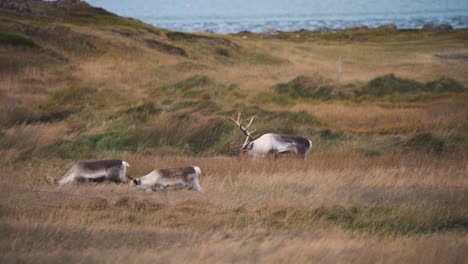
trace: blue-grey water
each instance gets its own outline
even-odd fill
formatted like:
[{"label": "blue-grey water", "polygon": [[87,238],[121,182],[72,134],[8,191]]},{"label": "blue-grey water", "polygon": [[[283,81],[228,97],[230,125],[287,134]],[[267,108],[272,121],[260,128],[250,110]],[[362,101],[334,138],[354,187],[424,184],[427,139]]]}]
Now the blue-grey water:
[{"label": "blue-grey water", "polygon": [[393,23],[399,28],[420,28],[427,23],[449,23],[455,28],[463,28],[468,27],[468,0],[87,0],[91,5],[101,7],[122,16],[135,18],[158,27],[175,30],[191,32],[202,31],[212,31],[220,33],[234,33],[245,30],[255,32],[264,32],[271,28],[283,31],[294,31],[302,29],[312,30],[323,28],[339,29],[357,26],[377,27],[384,24]]}]

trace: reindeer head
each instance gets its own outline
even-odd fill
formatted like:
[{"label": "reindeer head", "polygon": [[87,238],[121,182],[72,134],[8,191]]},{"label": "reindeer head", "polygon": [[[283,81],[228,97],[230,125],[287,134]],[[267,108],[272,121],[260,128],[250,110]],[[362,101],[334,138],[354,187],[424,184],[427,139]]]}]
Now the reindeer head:
[{"label": "reindeer head", "polygon": [[230,120],[236,124],[239,128],[246,136],[246,138],[242,146],[241,151],[244,152],[248,151],[248,150],[252,149],[254,137],[253,134],[256,130],[256,129],[249,131],[247,130],[253,122],[255,117],[256,116],[252,116],[250,120],[246,126],[244,127],[242,124],[242,120],[243,122],[241,115],[243,114],[240,112],[238,112],[237,120],[232,119],[234,118],[229,117],[225,117]]}]

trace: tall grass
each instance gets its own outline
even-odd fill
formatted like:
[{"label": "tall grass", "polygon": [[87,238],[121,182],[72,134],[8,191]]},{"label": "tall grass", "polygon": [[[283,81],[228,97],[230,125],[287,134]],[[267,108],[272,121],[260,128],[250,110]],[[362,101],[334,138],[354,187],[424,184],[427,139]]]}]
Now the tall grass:
[{"label": "tall grass", "polygon": [[[370,158],[338,153],[312,154],[306,162],[294,157],[289,158],[254,160],[247,157],[236,158],[218,157],[160,157],[129,154],[123,158],[131,164],[129,173],[136,178],[155,168],[194,165],[202,167],[201,183],[207,192],[201,194],[186,190],[148,193],[136,191],[127,185],[103,184],[84,184],[62,187],[51,185],[40,179],[45,176],[60,177],[74,163],[54,159],[43,163],[38,159],[4,171],[1,180],[2,195],[10,198],[1,203],[1,220],[5,243],[2,247],[11,259],[26,258],[36,254],[41,258],[58,258],[64,254],[74,258],[88,254],[88,250],[98,250],[106,244],[105,248],[114,254],[111,259],[133,256],[133,250],[139,250],[141,259],[153,259],[148,253],[157,247],[160,253],[173,252],[175,245],[185,245],[188,237],[201,241],[207,248],[195,246],[194,255],[217,251],[215,243],[240,243],[253,248],[269,247],[285,250],[283,254],[275,255],[276,250],[261,252],[255,259],[279,260],[290,254],[301,254],[302,250],[324,249],[323,245],[313,243],[317,238],[333,239],[327,247],[343,253],[340,244],[373,243],[377,240],[383,247],[369,247],[359,255],[363,260],[389,254],[388,247],[399,241],[410,243],[414,257],[420,259],[421,250],[428,247],[453,253],[453,258],[463,258],[468,224],[466,216],[466,168],[460,155],[451,155],[440,159],[432,156],[390,155]],[[295,247],[269,245],[267,241],[295,241]],[[320,253],[312,253],[297,261],[305,262]],[[42,253],[46,248],[55,247],[54,254]],[[439,261],[447,259],[448,255],[442,254],[433,258]],[[397,247],[401,258],[406,257],[403,248]],[[93,256],[96,260],[107,260],[105,255]],[[436,242],[447,239],[453,242],[448,244]],[[244,252],[236,257],[250,258]],[[76,248],[71,253],[66,249],[70,247]],[[258,238],[249,240],[250,235]],[[222,256],[212,256],[219,260]]]}]

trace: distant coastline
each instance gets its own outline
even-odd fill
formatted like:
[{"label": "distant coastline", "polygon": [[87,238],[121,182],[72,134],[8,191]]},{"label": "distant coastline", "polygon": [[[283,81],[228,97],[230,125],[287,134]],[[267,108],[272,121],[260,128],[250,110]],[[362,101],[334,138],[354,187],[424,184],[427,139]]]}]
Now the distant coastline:
[{"label": "distant coastline", "polygon": [[455,0],[448,1],[423,0],[415,2],[397,1],[393,3],[381,0],[361,0],[345,2],[337,0],[324,1],[311,1],[290,0],[287,4],[283,1],[275,0],[268,1],[264,0],[254,1],[241,0],[237,1],[190,1],[178,0],[156,3],[140,0],[136,0],[129,3],[122,1],[100,0],[87,0],[89,4],[106,9],[121,16],[131,17],[160,28],[177,31],[188,32],[211,32],[225,34],[234,34],[244,31],[255,33],[263,33],[273,30],[285,32],[293,32],[301,30],[313,31],[326,29],[331,30],[340,30],[357,27],[377,28],[383,25],[393,24],[399,29],[419,29],[428,24],[449,24],[455,29],[468,28],[468,2]]},{"label": "distant coastline", "polygon": [[354,20],[337,20],[335,21],[331,20],[325,21],[321,20],[287,21],[240,22],[191,22],[187,23],[181,22],[161,22],[156,20],[152,22],[139,19],[158,28],[166,28],[164,29],[186,32],[210,32],[222,34],[235,34],[244,31],[248,31],[254,33],[265,33],[272,30],[287,32],[294,32],[303,30],[310,31],[321,31],[325,30],[330,31],[344,30],[352,28],[378,28],[389,24],[393,24],[399,29],[421,29],[426,25],[433,24],[437,25],[444,24],[449,25],[455,29],[459,29],[468,28],[468,16],[456,17],[449,19],[441,19],[419,18],[398,21],[384,20],[376,20],[378,19],[364,21]]}]

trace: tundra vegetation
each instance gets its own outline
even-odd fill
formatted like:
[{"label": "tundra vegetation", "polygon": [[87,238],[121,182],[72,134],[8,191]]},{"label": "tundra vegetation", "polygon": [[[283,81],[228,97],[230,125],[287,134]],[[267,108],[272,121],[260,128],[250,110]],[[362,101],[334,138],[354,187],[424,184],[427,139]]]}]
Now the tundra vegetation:
[{"label": "tundra vegetation", "polygon": [[[0,6],[0,213],[0,262],[125,262],[292,262],[296,263],[325,262],[389,262],[460,263],[468,258],[468,91],[468,31],[464,29],[447,31],[356,29],[326,32],[301,31],[272,35],[243,32],[231,35],[173,32],[152,27],[134,19],[123,18],[80,2],[43,3],[36,1],[1,1]],[[128,173],[134,177],[144,175],[157,168],[172,168],[196,165],[203,171],[200,180],[204,194],[182,190],[162,192],[137,192],[126,184],[80,184],[61,186],[48,184],[43,177],[58,178],[81,159],[120,159],[129,162]],[[234,116],[239,109],[247,116],[255,115],[257,133],[295,134],[311,139],[314,145],[306,161],[293,155],[253,160],[238,155],[244,136],[225,116]],[[337,82],[337,61],[340,56],[344,58],[342,78]]]}]

